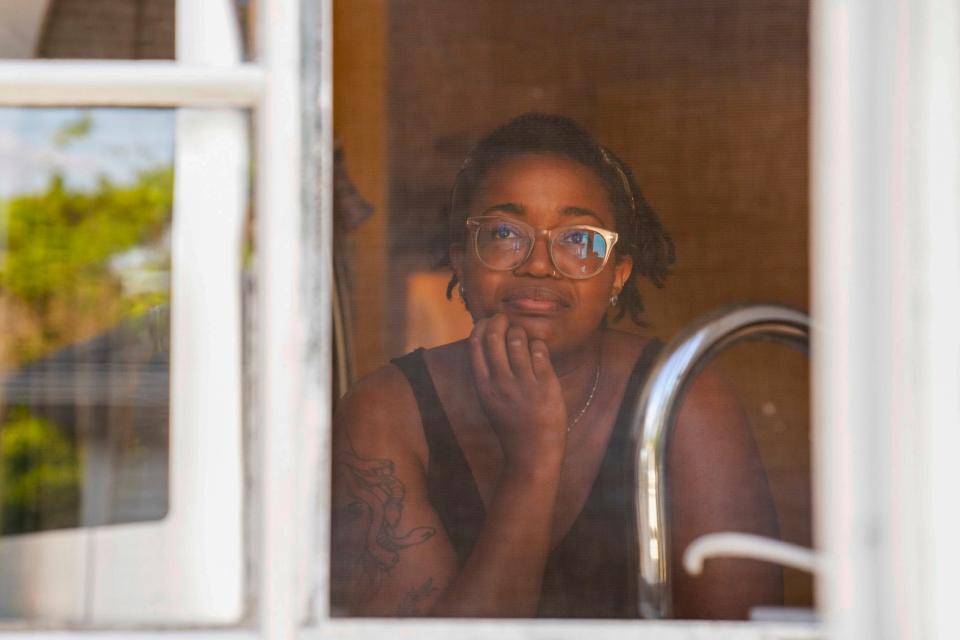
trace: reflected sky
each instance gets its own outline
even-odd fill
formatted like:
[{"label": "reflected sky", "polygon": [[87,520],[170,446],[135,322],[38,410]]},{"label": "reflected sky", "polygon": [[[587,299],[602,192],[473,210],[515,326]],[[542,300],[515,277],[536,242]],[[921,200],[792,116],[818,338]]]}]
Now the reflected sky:
[{"label": "reflected sky", "polygon": [[[130,182],[143,170],[172,162],[174,147],[174,111],[169,109],[88,109],[66,108],[0,108],[0,198],[41,190],[46,186],[52,173],[59,170],[69,186],[82,189],[92,188],[101,174],[116,183]],[[67,126],[89,117],[89,125],[84,135],[63,140],[59,133]]]}]

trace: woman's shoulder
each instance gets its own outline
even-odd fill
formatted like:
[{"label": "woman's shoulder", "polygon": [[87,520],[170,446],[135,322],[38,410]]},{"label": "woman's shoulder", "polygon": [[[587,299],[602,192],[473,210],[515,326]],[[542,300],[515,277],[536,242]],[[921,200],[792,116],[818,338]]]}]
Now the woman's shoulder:
[{"label": "woman's shoulder", "polygon": [[656,336],[644,335],[629,331],[608,328],[605,333],[607,340],[616,345],[625,348],[631,348],[639,351],[652,342],[660,342]]},{"label": "woman's shoulder", "polygon": [[393,405],[402,402],[405,391],[409,391],[409,384],[406,378],[399,368],[391,362],[362,377],[351,385],[347,392],[340,401],[340,407],[347,409],[363,409],[376,410],[381,409],[388,412]]},{"label": "woman's shoulder", "polygon": [[447,379],[462,371],[466,371],[469,360],[469,354],[467,346],[467,340],[460,340],[422,350],[424,358],[434,379],[441,378]]},{"label": "woman's shoulder", "polygon": [[397,358],[355,382],[340,402],[338,412],[361,412],[368,415],[388,416],[392,418],[399,416],[419,416],[416,398],[418,390],[413,387],[436,382],[440,379],[446,379],[457,370],[463,369],[467,354],[464,340],[425,349],[417,349]]},{"label": "woman's shoulder", "polygon": [[[708,415],[721,406],[728,408],[736,402],[736,395],[731,384],[715,364],[708,364],[691,380],[684,397],[684,405],[688,410]],[[640,335],[619,330],[608,330],[607,335],[607,345],[604,357],[611,353],[631,368],[644,365],[650,367],[664,347],[664,341],[654,336]]]},{"label": "woman's shoulder", "polygon": [[381,455],[386,450],[402,447],[420,450],[417,433],[420,427],[420,417],[415,395],[408,379],[396,364],[388,363],[354,383],[338,404],[334,419],[335,443],[371,455]]},{"label": "woman's shoulder", "polygon": [[605,346],[603,355],[606,363],[609,359],[619,364],[621,368],[627,371],[632,371],[640,362],[647,349],[658,350],[663,344],[658,338],[614,329],[607,329],[605,336]]}]

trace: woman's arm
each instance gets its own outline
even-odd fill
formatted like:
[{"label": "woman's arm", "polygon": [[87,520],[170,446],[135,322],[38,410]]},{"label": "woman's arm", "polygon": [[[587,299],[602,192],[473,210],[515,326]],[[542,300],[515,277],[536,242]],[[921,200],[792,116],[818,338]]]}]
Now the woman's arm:
[{"label": "woman's arm", "polygon": [[783,604],[782,570],[775,565],[745,559],[710,559],[699,577],[683,572],[681,560],[684,549],[696,538],[709,532],[738,531],[779,538],[775,508],[758,451],[742,409],[733,393],[716,374],[708,369],[697,377],[680,409],[668,457],[668,470],[671,489],[671,558],[674,582],[674,613],[677,618],[745,619],[751,606]]},{"label": "woman's arm", "polygon": [[331,604],[335,614],[386,616],[393,615],[416,615],[424,613],[452,578],[456,562],[454,552],[438,517],[426,499],[425,478],[421,461],[409,443],[410,410],[416,412],[416,406],[399,372],[387,368],[359,383],[342,402],[335,419],[333,498],[331,554]]},{"label": "woman's arm", "polygon": [[425,463],[426,457],[419,414],[408,385],[394,368],[387,368],[361,384],[345,399],[336,421],[332,577],[334,612],[368,615],[534,616],[538,605],[542,576],[550,545],[552,519],[563,454],[566,423],[564,404],[544,344],[531,345],[499,320],[491,326],[481,320],[471,339],[472,361],[479,394],[504,446],[505,464],[478,539],[464,566],[459,568],[449,538],[427,497]]},{"label": "woman's arm", "polygon": [[499,439],[504,459],[504,466],[483,527],[473,550],[458,578],[437,605],[436,611],[445,615],[521,617],[535,616],[538,607],[543,574],[550,548],[552,524],[566,441],[567,416],[559,381],[553,369],[546,344],[540,340],[529,341],[524,329],[510,326],[505,314],[477,320],[468,341],[471,369],[477,396],[491,426]]}]

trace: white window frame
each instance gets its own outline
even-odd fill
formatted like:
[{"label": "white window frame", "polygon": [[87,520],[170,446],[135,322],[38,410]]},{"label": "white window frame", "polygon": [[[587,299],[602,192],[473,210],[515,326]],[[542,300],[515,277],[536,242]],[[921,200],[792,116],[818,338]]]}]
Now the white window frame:
[{"label": "white window frame", "polygon": [[825,567],[816,585],[822,614],[831,637],[865,639],[909,638],[954,639],[960,629],[952,584],[960,568],[960,519],[955,492],[960,483],[960,466],[952,459],[960,443],[960,348],[957,332],[960,320],[960,122],[960,9],[954,0],[818,0],[812,16],[812,247],[814,342],[814,447],[816,536]]},{"label": "white window frame", "polygon": [[[78,104],[256,107],[258,312],[257,392],[254,511],[258,534],[252,541],[257,635],[270,638],[382,637],[461,638],[650,638],[654,639],[955,638],[950,582],[960,568],[960,524],[951,493],[960,483],[960,467],[950,458],[958,448],[960,357],[956,335],[960,314],[956,285],[960,277],[960,157],[960,16],[953,0],[814,0],[811,15],[812,91],[812,258],[814,353],[814,447],[816,540],[826,566],[817,582],[823,625],[653,621],[358,620],[329,618],[327,602],[330,413],[329,328],[331,229],[331,0],[259,0],[258,64],[214,67],[199,63],[0,63],[0,104],[23,104],[23,88],[33,82],[36,98],[60,105],[75,83],[86,93]],[[252,631],[139,632],[138,637],[252,637]],[[30,632],[28,637],[132,637],[132,632]],[[300,64],[303,51],[320,51],[319,67]],[[180,0],[179,27],[197,0]]]},{"label": "white window frame", "polygon": [[175,190],[171,243],[172,265],[169,511],[161,521],[24,534],[0,540],[0,563],[4,568],[0,594],[3,610],[45,625],[189,625],[236,624],[248,611],[241,400],[241,330],[240,281],[244,218],[247,211],[249,162],[246,115],[236,108],[255,106],[263,89],[263,70],[242,64],[237,20],[228,0],[197,2],[180,0],[177,7],[177,62],[26,61],[0,63],[0,102],[6,106],[119,106],[180,107],[176,113]]}]

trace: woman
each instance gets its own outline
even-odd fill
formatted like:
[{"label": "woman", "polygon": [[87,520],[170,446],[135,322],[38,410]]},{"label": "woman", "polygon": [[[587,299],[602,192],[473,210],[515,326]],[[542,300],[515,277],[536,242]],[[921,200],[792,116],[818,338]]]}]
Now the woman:
[{"label": "woman", "polygon": [[[467,160],[452,189],[449,215],[451,280],[475,322],[468,339],[402,357],[355,385],[336,415],[332,587],[335,612],[365,615],[635,617],[635,557],[624,403],[636,397],[660,343],[607,328],[606,317],[612,306],[639,322],[642,306],[635,282],[642,276],[661,286],[673,258],[672,242],[638,191],[630,170],[574,123],[562,117],[528,113],[502,126],[482,141]],[[738,406],[712,375],[700,375],[681,409],[668,461],[675,568],[687,543],[709,531],[736,530],[776,536],[772,503],[753,442]],[[781,577],[778,569],[746,561],[711,561],[700,578],[675,571],[674,608],[678,617],[744,618],[749,606],[781,600]]]}]

